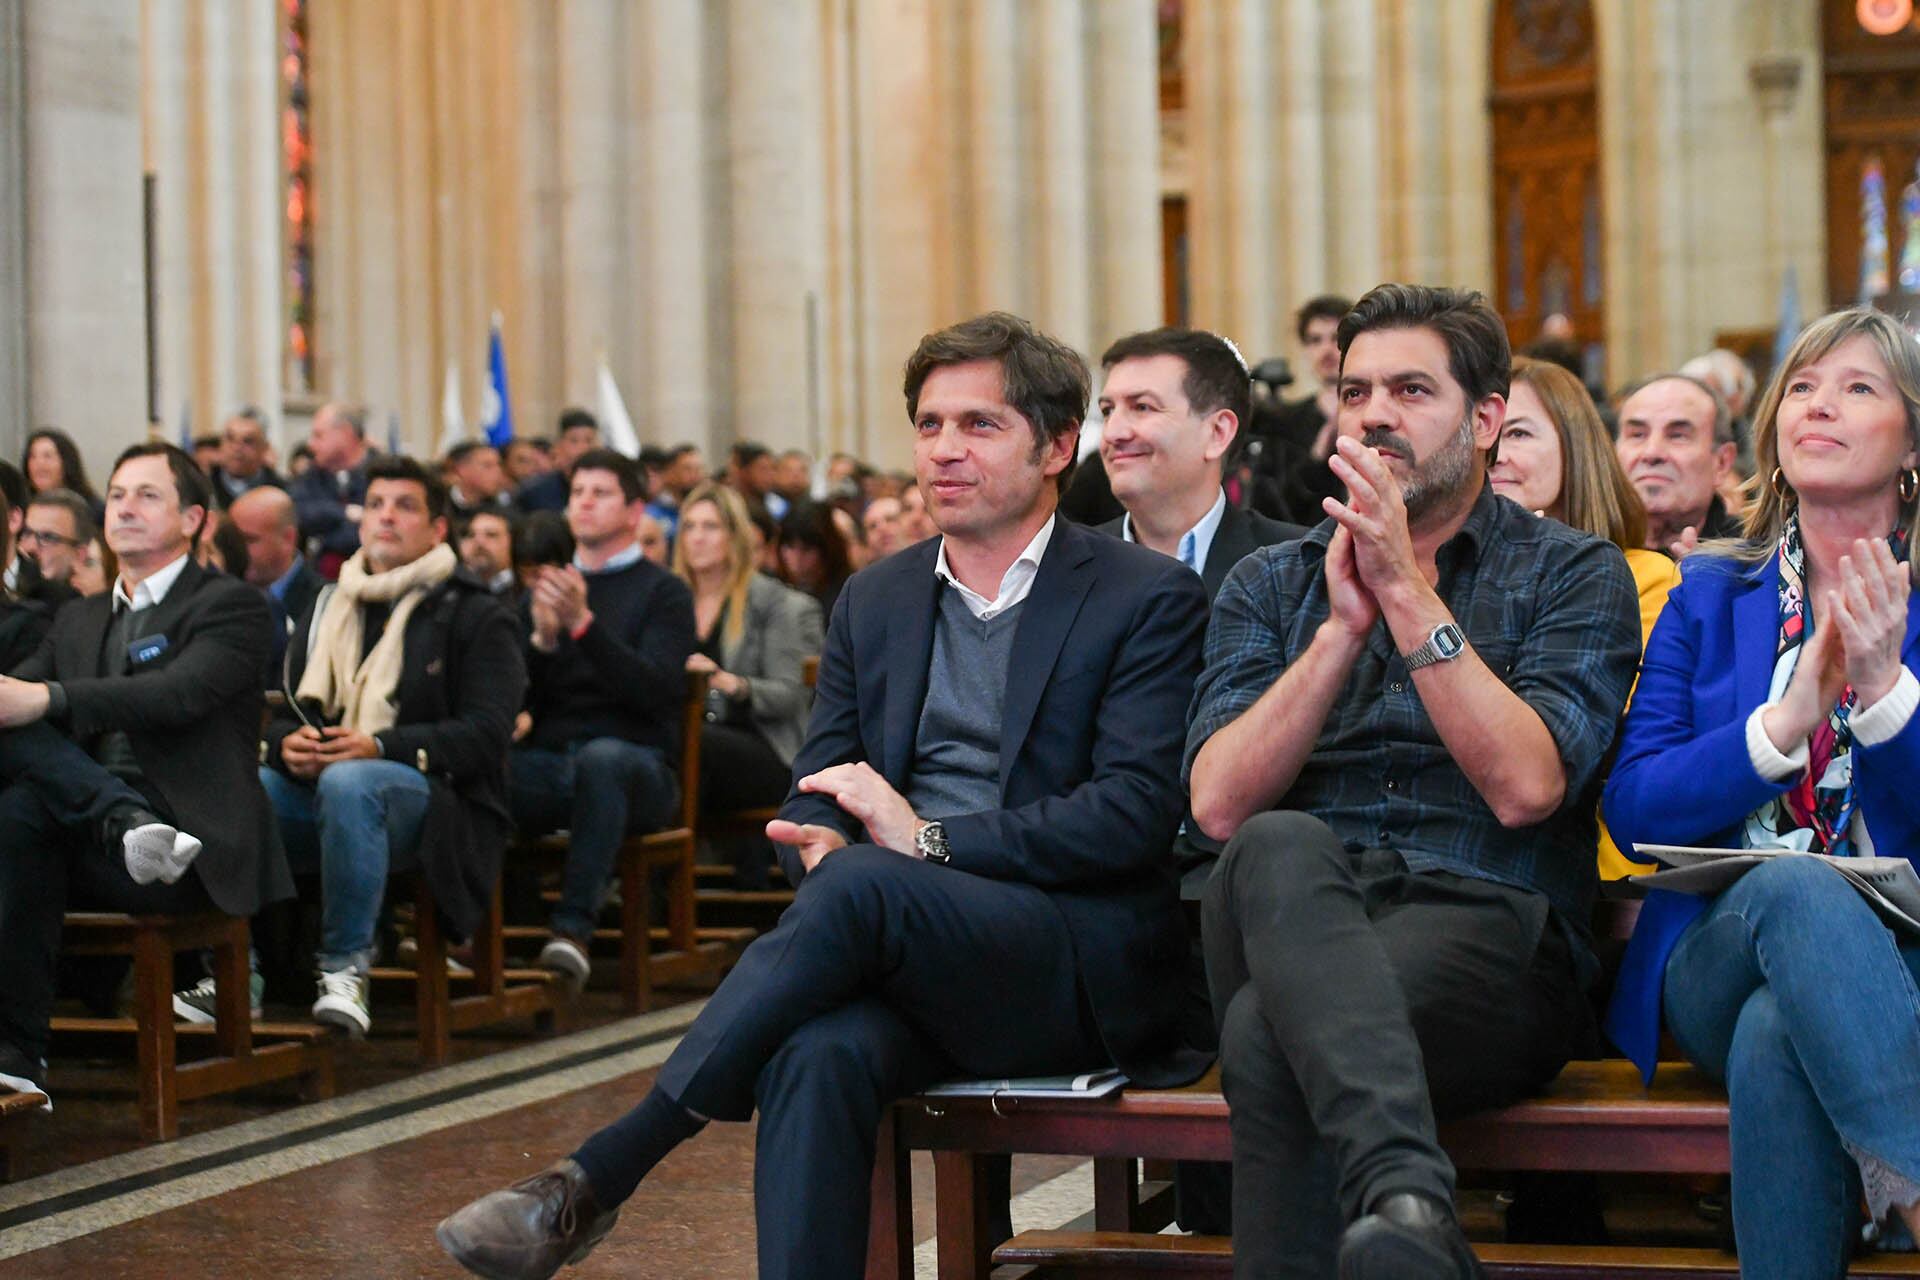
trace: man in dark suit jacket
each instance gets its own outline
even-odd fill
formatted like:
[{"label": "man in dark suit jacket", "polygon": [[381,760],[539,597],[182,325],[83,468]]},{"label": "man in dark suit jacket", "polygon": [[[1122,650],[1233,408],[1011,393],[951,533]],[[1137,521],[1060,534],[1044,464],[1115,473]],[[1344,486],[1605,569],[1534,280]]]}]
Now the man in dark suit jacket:
[{"label": "man in dark suit jacket", "polygon": [[288,650],[286,701],[264,733],[267,755],[260,772],[293,864],[321,875],[322,922],[314,1019],[359,1038],[369,1030],[368,981],[384,887],[389,872],[419,866],[454,934],[470,937],[491,901],[511,825],[506,796],[506,752],[526,681],[517,622],[479,581],[462,571],[446,538],[449,495],[442,482],[410,457],[386,456],[371,461],[359,550],[298,626]]},{"label": "man in dark suit jacket", "polygon": [[164,822],[199,835],[204,843],[187,874],[138,885],[107,838],[61,821],[33,788],[14,785],[0,792],[0,824],[6,847],[0,870],[0,1046],[37,1065],[44,1057],[62,912],[69,903],[140,912],[220,911],[243,917],[292,891],[276,832],[256,774],[262,695],[258,676],[267,655],[270,622],[260,593],[238,581],[202,570],[190,556],[210,499],[205,478],[186,454],[170,444],[142,444],[123,453],[110,478],[107,538],[121,560],[121,575],[111,593],[81,600],[62,610],[38,653],[0,684],[0,729],[49,722],[85,748],[93,760],[137,791]]},{"label": "man in dark suit jacket", "polygon": [[296,507],[290,496],[279,487],[264,484],[233,498],[225,517],[239,532],[247,548],[246,580],[265,594],[274,625],[267,687],[277,687],[281,682],[284,656],[291,631],[306,614],[326,580],[313,570],[301,553]]},{"label": "man in dark suit jacket", "polygon": [[489,1275],[532,1276],[592,1246],[650,1166],[708,1119],[759,1120],[756,1190],[760,1276],[853,1276],[862,1270],[876,1124],[888,1101],[947,1077],[1080,1072],[1116,1061],[1134,1080],[1169,1085],[1195,1075],[1205,1059],[1177,1050],[1175,1025],[1184,939],[1166,847],[1183,807],[1174,768],[1206,610],[1199,581],[1167,559],[1056,519],[1057,483],[1072,463],[1089,380],[1077,354],[1014,317],[994,313],[928,336],[907,364],[906,397],[917,434],[916,471],[944,537],[901,551],[849,581],[833,611],[808,738],[795,762],[796,787],[770,832],[799,891],[777,929],[751,946],[689,1031],[641,1105],[542,1176],[482,1199],[441,1224],[440,1239],[458,1260]]}]

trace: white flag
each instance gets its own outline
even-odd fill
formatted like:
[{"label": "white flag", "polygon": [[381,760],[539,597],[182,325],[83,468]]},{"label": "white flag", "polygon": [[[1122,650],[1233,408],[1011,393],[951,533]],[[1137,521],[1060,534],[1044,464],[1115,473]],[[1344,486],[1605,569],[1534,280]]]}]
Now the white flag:
[{"label": "white flag", "polygon": [[447,365],[443,396],[443,425],[437,455],[443,457],[457,444],[466,439],[467,434],[460,394],[458,360],[450,358]]},{"label": "white flag", "polygon": [[604,438],[609,446],[629,458],[638,458],[641,444],[604,354],[599,361],[596,382],[598,416]]}]

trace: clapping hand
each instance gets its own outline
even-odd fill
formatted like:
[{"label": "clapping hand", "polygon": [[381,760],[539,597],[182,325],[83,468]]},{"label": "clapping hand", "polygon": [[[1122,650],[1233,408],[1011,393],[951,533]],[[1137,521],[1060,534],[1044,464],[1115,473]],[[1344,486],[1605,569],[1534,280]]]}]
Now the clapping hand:
[{"label": "clapping hand", "polygon": [[1901,651],[1905,636],[1911,580],[1908,568],[1899,563],[1884,540],[1856,540],[1851,555],[1841,556],[1839,588],[1826,593],[1824,612],[1843,646],[1846,681],[1854,689],[1860,707],[1871,706],[1893,689],[1902,669]]}]

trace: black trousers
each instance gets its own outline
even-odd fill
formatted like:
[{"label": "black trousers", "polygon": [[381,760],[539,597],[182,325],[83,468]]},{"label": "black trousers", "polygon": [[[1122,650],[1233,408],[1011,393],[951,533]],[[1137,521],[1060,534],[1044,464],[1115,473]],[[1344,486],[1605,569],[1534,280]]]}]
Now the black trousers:
[{"label": "black trousers", "polygon": [[[702,728],[700,768],[700,804],[703,814],[723,814],[780,805],[788,794],[793,772],[754,727],[739,724],[705,723]],[[734,887],[745,890],[763,890],[769,887],[775,858],[771,843],[761,834],[726,836],[715,841],[719,851],[735,869]]]},{"label": "black trousers", "polygon": [[106,838],[104,819],[119,810],[139,805],[166,817],[161,806],[109,773],[68,738],[42,724],[0,732],[0,976],[0,1038],[37,1060],[45,1058],[63,913],[70,905],[117,911],[173,913],[206,909],[211,904],[197,876],[187,875],[175,884],[136,885],[127,874],[120,848]]},{"label": "black trousers", "polygon": [[868,845],[834,851],[807,876],[778,926],[747,949],[659,1073],[658,1087],[693,1112],[718,1120],[746,1120],[758,1109],[755,1191],[760,1277],[858,1277],[864,1268],[875,1135],[884,1105],[945,1078],[1054,1074],[1095,1069],[1110,1062],[1084,994],[1064,921],[1046,894],[1030,886],[989,880]]},{"label": "black trousers", "polygon": [[1446,872],[1411,873],[1392,850],[1348,851],[1325,824],[1308,814],[1283,812],[1254,817],[1231,841],[1205,892],[1203,931],[1234,1150],[1235,1275],[1327,1278],[1333,1274],[1342,1229],[1386,1192],[1417,1191],[1451,1202],[1455,1171],[1437,1141],[1435,1120],[1511,1102],[1548,1082],[1584,1040],[1591,1020],[1574,949],[1540,895]]}]

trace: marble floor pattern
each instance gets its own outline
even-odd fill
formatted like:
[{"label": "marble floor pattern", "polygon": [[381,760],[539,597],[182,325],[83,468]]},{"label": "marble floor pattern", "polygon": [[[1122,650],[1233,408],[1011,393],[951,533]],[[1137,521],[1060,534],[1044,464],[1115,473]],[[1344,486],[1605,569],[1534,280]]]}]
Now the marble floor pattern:
[{"label": "marble floor pattern", "polygon": [[[319,1104],[285,1107],[193,1134],[173,1143],[137,1147],[0,1187],[0,1277],[273,1277],[436,1277],[462,1274],[440,1252],[430,1233],[438,1219],[470,1198],[537,1169],[640,1098],[700,1006],[692,1003],[498,1051],[438,1070],[414,1073]],[[591,1257],[564,1276],[749,1277],[753,1275],[752,1126],[716,1125],[669,1157],[628,1205],[615,1232]],[[1091,1212],[1091,1166],[1070,1158],[1021,1158],[1013,1169],[1017,1226],[1060,1226]],[[917,1272],[933,1275],[931,1166],[923,1154],[916,1176]]]}]

